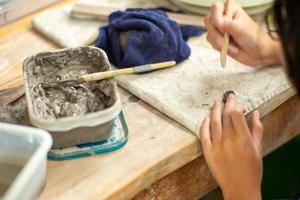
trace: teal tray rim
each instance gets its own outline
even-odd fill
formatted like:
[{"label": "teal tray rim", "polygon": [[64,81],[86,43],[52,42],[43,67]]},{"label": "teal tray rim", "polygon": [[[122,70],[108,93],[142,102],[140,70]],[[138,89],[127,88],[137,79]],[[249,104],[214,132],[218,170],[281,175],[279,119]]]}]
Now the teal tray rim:
[{"label": "teal tray rim", "polygon": [[122,127],[123,130],[125,134],[124,138],[119,142],[106,148],[100,149],[95,148],[92,153],[87,152],[73,153],[63,155],[54,153],[50,150],[47,157],[48,157],[48,160],[53,160],[60,161],[73,159],[85,157],[90,156],[94,154],[98,154],[110,152],[117,150],[121,148],[127,143],[128,139],[128,132],[129,132],[127,123],[124,115],[123,110],[122,110],[118,116],[118,117],[120,120]]}]

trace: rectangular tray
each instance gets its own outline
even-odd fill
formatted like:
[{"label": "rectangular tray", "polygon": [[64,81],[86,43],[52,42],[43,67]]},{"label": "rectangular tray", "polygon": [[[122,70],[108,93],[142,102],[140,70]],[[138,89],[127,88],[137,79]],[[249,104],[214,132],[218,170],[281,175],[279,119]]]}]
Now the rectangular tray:
[{"label": "rectangular tray", "polygon": [[104,153],[112,151],[119,149],[125,145],[128,139],[128,128],[123,112],[123,110],[118,116],[116,120],[115,121],[113,128],[113,132],[112,134],[107,140],[90,143],[83,144],[65,148],[59,149],[51,149],[49,153],[48,154],[48,158],[51,160],[64,160],[77,158],[84,157],[97,154]]},{"label": "rectangular tray", "polygon": [[[31,74],[34,69],[39,68],[54,68],[59,66],[62,70],[74,65],[82,66],[84,67],[91,66],[100,71],[110,70],[110,63],[104,51],[95,47],[79,47],[77,48],[71,48],[48,52],[39,53],[26,59],[23,64],[23,71],[25,83],[25,87],[26,99],[30,121],[34,126],[48,131],[53,136],[53,144],[52,148],[58,149],[85,143],[108,139],[107,138],[111,136],[114,121],[120,112],[122,108],[116,84],[113,79],[101,80],[103,81],[107,81],[112,88],[111,91],[115,99],[114,104],[103,110],[88,113],[81,116],[63,117],[55,119],[50,118],[48,119],[37,115],[34,108],[34,100],[32,90],[29,88],[33,86],[36,87],[40,84],[39,79],[34,78]],[[39,108],[39,112],[44,110]]]}]

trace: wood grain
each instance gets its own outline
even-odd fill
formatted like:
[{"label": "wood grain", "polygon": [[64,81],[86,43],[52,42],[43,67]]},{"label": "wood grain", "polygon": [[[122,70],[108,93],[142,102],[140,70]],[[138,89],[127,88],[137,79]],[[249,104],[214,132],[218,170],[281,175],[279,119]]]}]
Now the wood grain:
[{"label": "wood grain", "polygon": [[23,85],[22,85],[8,89],[1,91],[0,89],[0,104],[1,108],[2,106],[10,103],[13,102],[22,96],[23,96],[24,92],[24,88]]},{"label": "wood grain", "polygon": [[[115,152],[67,161],[48,161],[47,178],[46,184],[38,199],[129,199],[133,198],[140,199],[196,199],[216,186],[205,164],[198,139],[188,130],[143,102],[135,100],[125,91],[120,89],[122,102],[129,129],[129,140],[125,147]],[[2,77],[10,76],[17,79],[22,73],[22,63],[24,58],[38,52],[59,48],[31,29],[30,20],[35,14],[0,28],[0,45],[1,69]],[[268,152],[276,148],[281,144],[291,138],[299,128],[296,122],[299,118],[299,110],[294,107],[299,106],[295,96],[287,101],[295,93],[291,93],[279,95],[273,102],[266,102],[267,108],[263,121],[267,128],[264,141],[264,152]],[[57,5],[63,5],[70,2],[66,0]],[[280,103],[284,104],[272,112]]]},{"label": "wood grain", "polygon": [[5,3],[3,7],[0,7],[0,26],[9,22],[17,19],[21,17],[29,14],[44,7],[48,6],[53,3],[58,1],[60,0],[49,0],[45,1],[35,0],[20,0],[18,1],[11,1],[6,4]]},{"label": "wood grain", "polygon": [[[145,190],[136,195],[134,199],[137,200],[143,199],[150,200],[154,199],[165,200],[171,199],[184,200],[188,199],[191,200],[195,199],[196,200],[213,189],[217,186],[206,164],[203,156],[201,156],[158,181]],[[266,155],[298,134],[300,130],[300,100],[295,96],[262,118],[262,122],[264,126],[263,151],[265,156]]]},{"label": "wood grain", "polygon": [[[41,35],[34,31],[31,26],[31,19],[39,13],[46,9],[42,9],[38,12],[32,14],[12,23],[8,23],[0,28],[0,105],[6,104],[11,102],[15,100],[21,96],[25,91],[20,87],[24,84],[22,74],[22,64],[25,58],[33,54],[37,53],[41,51],[50,50],[58,47],[54,44],[50,42],[44,42],[45,38]],[[61,6],[71,2],[71,0],[65,0],[64,2],[58,3],[49,8],[53,8]],[[16,90],[16,93],[11,92]]]}]

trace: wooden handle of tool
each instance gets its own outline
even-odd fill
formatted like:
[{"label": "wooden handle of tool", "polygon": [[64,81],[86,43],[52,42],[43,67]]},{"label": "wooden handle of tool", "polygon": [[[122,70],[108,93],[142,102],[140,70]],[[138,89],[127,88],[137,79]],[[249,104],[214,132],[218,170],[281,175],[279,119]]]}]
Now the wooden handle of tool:
[{"label": "wooden handle of tool", "polygon": [[101,80],[117,76],[124,75],[133,74],[133,69],[131,68],[124,68],[126,69],[115,70],[102,72],[90,74],[82,76],[82,78],[86,81],[92,81]]},{"label": "wooden handle of tool", "polygon": [[157,63],[151,64],[143,65],[130,68],[121,69],[102,72],[85,75],[80,78],[84,79],[86,81],[92,81],[101,80],[117,76],[125,75],[142,73],[156,70],[174,66],[176,65],[176,62],[174,61],[168,61],[166,62]]},{"label": "wooden handle of tool", "polygon": [[[221,64],[224,68],[226,65],[226,59],[229,47],[230,36],[229,35],[226,31],[224,34],[224,41],[223,45],[221,49]],[[226,4],[225,6],[226,10],[225,13],[225,17],[230,20],[231,20],[233,15],[232,12],[233,0],[226,0]]]},{"label": "wooden handle of tool", "polygon": [[[97,18],[101,20],[107,21],[108,19],[109,14],[120,9],[113,7],[103,6],[84,3],[75,3],[71,9],[71,13],[74,17],[78,16],[88,16],[93,18]],[[194,15],[181,14],[175,13],[167,12],[168,17],[173,20],[182,25],[188,25],[201,27],[205,27],[203,17],[201,17]]]},{"label": "wooden handle of tool", "polygon": [[171,67],[176,65],[176,62],[174,61],[165,61],[167,62],[162,62],[158,63],[150,64],[139,66],[133,68],[135,74],[136,73],[142,73],[150,71],[152,71],[165,68]]}]

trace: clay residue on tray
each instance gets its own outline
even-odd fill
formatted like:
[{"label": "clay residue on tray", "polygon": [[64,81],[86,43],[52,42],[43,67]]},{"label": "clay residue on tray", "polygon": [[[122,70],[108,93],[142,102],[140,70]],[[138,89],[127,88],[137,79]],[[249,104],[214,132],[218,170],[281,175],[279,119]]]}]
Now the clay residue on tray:
[{"label": "clay residue on tray", "polygon": [[26,125],[28,121],[27,118],[28,117],[25,97],[23,96],[19,99],[6,105],[1,106],[0,109],[0,122],[2,122],[16,124]]},{"label": "clay residue on tray", "polygon": [[[63,80],[76,79],[83,75],[108,70],[109,67],[98,50],[86,47],[75,49],[51,53],[43,53],[28,61],[25,69],[29,85],[33,105],[33,109],[36,115],[43,118],[52,119],[74,116],[81,116],[85,114],[100,111],[112,106],[115,101],[115,97],[113,89],[113,79],[102,80],[102,81],[87,82],[79,84],[69,85],[60,84],[59,82]],[[57,83],[50,87],[44,87],[45,83]]]}]

